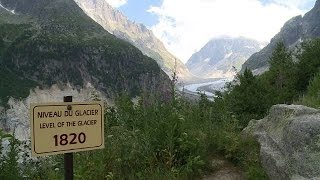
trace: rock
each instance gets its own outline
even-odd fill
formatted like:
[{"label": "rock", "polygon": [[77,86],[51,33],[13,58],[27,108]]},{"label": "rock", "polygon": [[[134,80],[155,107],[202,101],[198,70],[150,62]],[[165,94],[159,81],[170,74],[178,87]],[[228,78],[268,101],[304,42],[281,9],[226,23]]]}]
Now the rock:
[{"label": "rock", "polygon": [[15,138],[21,141],[26,141],[30,139],[30,119],[29,115],[30,111],[29,108],[31,103],[39,103],[58,102],[62,102],[64,96],[70,95],[73,96],[73,102],[80,102],[93,101],[97,97],[101,99],[109,105],[114,105],[110,100],[105,98],[101,92],[92,87],[92,85],[88,83],[86,87],[82,89],[78,90],[73,87],[69,85],[62,87],[55,85],[48,89],[41,89],[37,88],[30,91],[30,95],[25,99],[17,99],[11,98],[8,102],[9,108],[1,115],[0,113],[0,128],[2,127],[7,133],[14,134]]},{"label": "rock", "polygon": [[171,77],[174,69],[176,72],[179,80],[185,81],[194,78],[185,65],[177,58],[173,55],[166,49],[164,45],[153,33],[153,32],[143,25],[130,20],[123,14],[119,11],[110,6],[107,1],[103,0],[75,0],[79,7],[90,17],[96,22],[100,24],[103,28],[117,37],[126,41],[127,41],[142,51],[142,53],[150,57],[155,60],[162,69]]},{"label": "rock", "polygon": [[244,129],[244,133],[252,135],[257,139],[261,146],[260,153],[262,164],[270,179],[320,179],[320,110],[315,109],[299,105],[276,105],[271,108],[268,116],[258,121],[254,120],[249,123],[248,127]]},{"label": "rock", "polygon": [[269,44],[260,51],[252,55],[243,65],[241,71],[242,73],[247,68],[255,72],[255,74],[261,74],[265,72],[269,67],[269,61],[272,54],[276,46],[279,42],[283,42],[288,49],[295,51],[299,47],[301,43],[307,41],[311,39],[318,38],[320,37],[320,20],[319,22],[320,14],[320,0],[317,0],[314,7],[308,12],[303,16],[299,15],[299,16],[294,17],[287,21],[281,29],[279,33],[272,38]]},{"label": "rock", "polygon": [[265,44],[259,42],[254,40],[242,37],[235,38],[229,37],[223,37],[219,38],[214,38],[209,41],[200,51],[194,53],[190,58],[186,64],[191,73],[195,75],[200,77],[215,78],[232,77],[240,70],[243,63],[254,53],[258,52]]}]

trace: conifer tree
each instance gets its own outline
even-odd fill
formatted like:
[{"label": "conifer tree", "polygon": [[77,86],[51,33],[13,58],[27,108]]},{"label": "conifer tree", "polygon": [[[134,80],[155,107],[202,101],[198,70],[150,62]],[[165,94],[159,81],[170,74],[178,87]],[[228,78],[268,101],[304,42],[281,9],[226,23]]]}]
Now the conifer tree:
[{"label": "conifer tree", "polygon": [[303,43],[301,48],[302,52],[300,56],[298,56],[299,61],[298,64],[298,74],[299,74],[296,86],[299,91],[301,92],[305,92],[310,82],[314,75],[318,73],[320,69],[320,39],[317,39],[310,42]]},{"label": "conifer tree", "polygon": [[232,86],[227,95],[226,96],[227,105],[229,109],[236,117],[240,122],[241,127],[245,127],[251,119],[255,119],[262,118],[269,106],[267,94],[266,90],[257,78],[252,73],[249,69],[246,69],[243,74],[238,74],[236,78],[236,84]]},{"label": "conifer tree", "polygon": [[272,94],[273,100],[273,104],[282,103],[291,103],[296,96],[297,96],[297,92],[295,87],[296,77],[296,66],[293,60],[291,52],[287,49],[283,43],[281,42],[282,43],[278,43],[270,59],[270,67],[269,72],[266,73],[267,82],[270,86],[270,90]]}]

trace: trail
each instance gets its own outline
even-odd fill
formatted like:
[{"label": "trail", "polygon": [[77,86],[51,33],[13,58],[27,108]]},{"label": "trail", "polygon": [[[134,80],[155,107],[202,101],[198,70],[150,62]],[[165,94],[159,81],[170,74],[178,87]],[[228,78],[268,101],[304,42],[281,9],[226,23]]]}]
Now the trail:
[{"label": "trail", "polygon": [[212,173],[205,176],[204,176],[203,180],[243,180],[245,179],[244,174],[244,172],[240,169],[234,166],[234,165],[223,158],[219,157],[220,158],[214,158],[212,161],[212,166],[215,171]]}]

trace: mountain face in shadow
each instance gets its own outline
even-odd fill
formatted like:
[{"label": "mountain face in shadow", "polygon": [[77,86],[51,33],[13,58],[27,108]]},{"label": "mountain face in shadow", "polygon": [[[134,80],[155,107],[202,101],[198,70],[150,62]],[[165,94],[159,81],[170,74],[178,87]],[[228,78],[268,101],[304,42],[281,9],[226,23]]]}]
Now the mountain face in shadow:
[{"label": "mountain face in shadow", "polygon": [[87,83],[90,83],[96,88],[111,97],[121,92],[126,92],[133,96],[139,94],[144,87],[159,89],[169,80],[168,76],[160,69],[154,60],[142,54],[141,51],[127,42],[119,39],[109,33],[84,13],[73,0],[0,0],[0,74],[3,75],[1,79],[0,92],[1,97],[14,96],[21,97],[25,96],[29,93],[29,89],[36,86],[45,87],[54,84],[65,83],[69,83],[74,86],[80,87]]},{"label": "mountain face in shadow", "polygon": [[242,67],[242,72],[246,68],[250,69],[256,74],[260,74],[267,70],[269,66],[269,59],[278,42],[283,42],[287,48],[293,49],[302,42],[308,40],[315,38],[320,37],[320,0],[317,0],[314,7],[307,13],[302,17],[301,15],[294,17],[285,23],[281,30],[277,35],[273,37],[270,43],[264,48],[260,51],[254,54],[244,63]]},{"label": "mountain face in shadow", "polygon": [[175,70],[180,80],[187,80],[193,77],[185,65],[177,58],[167,51],[165,47],[161,41],[157,38],[155,36],[151,30],[147,29],[144,25],[136,23],[130,20],[119,11],[113,8],[104,0],[75,0],[76,3],[82,8],[85,13],[98,23],[105,29],[119,38],[129,42],[138,48],[146,55],[156,60],[160,67],[170,76],[171,76]]}]

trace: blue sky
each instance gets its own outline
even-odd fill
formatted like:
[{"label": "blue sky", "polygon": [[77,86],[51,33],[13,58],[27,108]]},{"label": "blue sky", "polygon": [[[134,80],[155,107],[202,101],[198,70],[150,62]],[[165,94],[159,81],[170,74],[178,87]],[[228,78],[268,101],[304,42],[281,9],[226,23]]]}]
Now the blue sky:
[{"label": "blue sky", "polygon": [[266,5],[271,3],[290,4],[290,3],[300,9],[305,10],[309,10],[314,6],[315,0],[259,0],[263,3],[262,4]]},{"label": "blue sky", "polygon": [[[128,17],[132,20],[136,22],[141,23],[147,26],[147,27],[151,27],[157,23],[158,21],[158,17],[154,14],[147,11],[153,6],[159,6],[162,4],[163,0],[127,0],[127,3],[119,7],[118,9]],[[309,10],[313,7],[314,3],[314,1],[305,1],[305,3],[301,3],[301,5],[298,5],[298,8],[304,10]],[[277,2],[277,0],[261,0],[261,3],[265,5],[272,3]]]},{"label": "blue sky", "polygon": [[303,15],[312,8],[316,0],[105,0],[117,8],[131,20],[146,25],[164,44],[169,51],[185,63],[193,53],[201,49],[210,39],[222,36],[226,36],[237,37],[241,36],[261,41],[268,42],[275,35],[279,32],[284,23],[294,16]]},{"label": "blue sky", "polygon": [[141,23],[147,26],[147,27],[151,27],[157,23],[158,21],[158,19],[156,15],[148,12],[151,6],[160,6],[162,2],[162,0],[128,0],[127,3],[122,6],[121,5],[118,9],[128,17],[132,20],[136,22]]}]

